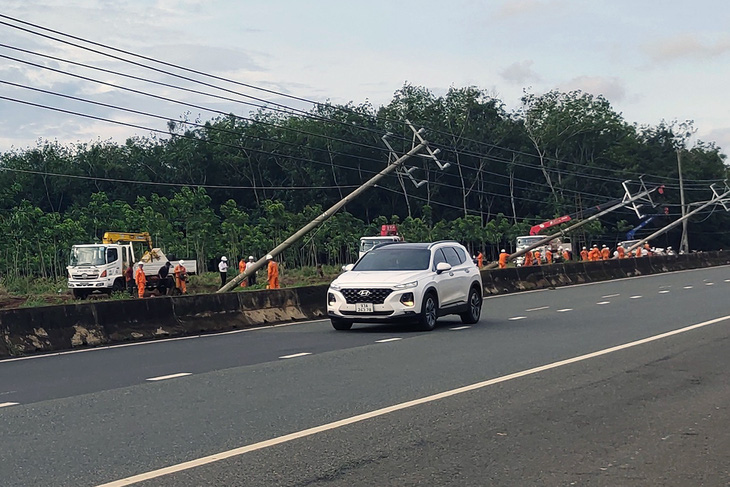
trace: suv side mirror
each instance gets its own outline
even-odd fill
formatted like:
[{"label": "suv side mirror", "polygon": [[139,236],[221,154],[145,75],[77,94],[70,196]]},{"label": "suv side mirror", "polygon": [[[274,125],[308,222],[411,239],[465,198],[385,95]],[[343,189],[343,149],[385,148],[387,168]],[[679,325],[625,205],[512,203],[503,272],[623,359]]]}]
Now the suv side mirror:
[{"label": "suv side mirror", "polygon": [[439,262],[436,266],[436,273],[439,274],[449,271],[453,268],[452,267],[449,263],[445,262]]},{"label": "suv side mirror", "polygon": [[342,266],[342,270],[346,272],[352,270],[352,269],[354,266],[354,264],[347,264],[349,265]]}]

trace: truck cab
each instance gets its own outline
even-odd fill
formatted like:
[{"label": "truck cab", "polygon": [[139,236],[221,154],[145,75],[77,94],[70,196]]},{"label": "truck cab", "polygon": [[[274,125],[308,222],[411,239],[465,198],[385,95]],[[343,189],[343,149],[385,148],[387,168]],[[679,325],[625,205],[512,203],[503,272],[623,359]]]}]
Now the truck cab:
[{"label": "truck cab", "polygon": [[385,243],[399,242],[403,241],[403,238],[397,234],[397,226],[392,224],[381,226],[381,232],[379,236],[365,237],[360,237],[359,254],[358,259],[362,257],[366,253],[376,246]]},{"label": "truck cab", "polygon": [[124,272],[128,266],[134,263],[134,251],[131,244],[124,245],[118,244],[86,244],[72,246],[67,268],[68,276],[68,288],[72,290],[74,297],[83,299],[93,292],[101,292],[109,294],[113,291],[122,291],[125,287]]}]

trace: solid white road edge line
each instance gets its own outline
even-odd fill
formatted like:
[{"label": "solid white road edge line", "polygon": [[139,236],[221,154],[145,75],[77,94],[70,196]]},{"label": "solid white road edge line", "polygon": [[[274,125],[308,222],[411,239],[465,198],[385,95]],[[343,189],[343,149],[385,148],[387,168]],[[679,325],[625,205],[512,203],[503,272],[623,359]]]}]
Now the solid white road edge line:
[{"label": "solid white road edge line", "polygon": [[179,373],[162,376],[155,377],[145,379],[148,381],[158,381],[176,378],[185,376],[192,375],[192,373],[185,372],[183,373]]},{"label": "solid white road edge line", "polygon": [[0,408],[12,406],[20,404],[16,402],[6,402],[4,403],[0,403]]},{"label": "solid white road edge line", "polygon": [[377,343],[384,343],[402,340],[402,338],[400,337],[392,337],[394,338],[390,338],[378,340],[374,341]]},{"label": "solid white road edge line", "polygon": [[288,355],[278,357],[281,359],[287,359],[296,358],[304,356],[311,355],[311,353],[309,352],[301,352],[303,353],[299,353]]},{"label": "solid white road edge line", "polygon": [[480,382],[361,414],[340,420],[230,450],[122,479],[100,485],[96,487],[122,487],[220,461],[254,451],[260,450],[327,431],[332,430],[398,411],[476,390],[500,383],[527,376],[623,350],[711,325],[730,319],[728,315],[635,341],[563,360]]}]

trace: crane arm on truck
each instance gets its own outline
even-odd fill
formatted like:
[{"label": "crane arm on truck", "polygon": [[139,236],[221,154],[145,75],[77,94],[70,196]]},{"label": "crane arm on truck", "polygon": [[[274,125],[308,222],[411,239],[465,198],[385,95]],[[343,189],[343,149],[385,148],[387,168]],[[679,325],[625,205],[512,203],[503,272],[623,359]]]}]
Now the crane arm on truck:
[{"label": "crane arm on truck", "polygon": [[135,233],[127,232],[105,232],[102,239],[102,243],[109,244],[124,242],[137,242],[146,243],[149,251],[153,249],[152,239],[148,232]]}]

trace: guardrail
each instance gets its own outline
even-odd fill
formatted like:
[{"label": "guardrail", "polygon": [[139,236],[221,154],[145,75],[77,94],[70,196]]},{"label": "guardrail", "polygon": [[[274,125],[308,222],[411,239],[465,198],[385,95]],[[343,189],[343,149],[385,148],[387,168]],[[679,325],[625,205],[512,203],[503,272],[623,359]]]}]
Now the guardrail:
[{"label": "guardrail", "polygon": [[[0,358],[43,352],[48,352],[129,341],[202,334],[291,321],[321,318],[325,316],[326,285],[308,287],[170,297],[159,297],[137,300],[101,301],[0,311]],[[708,252],[680,256],[648,257],[592,262],[572,262],[560,264],[482,271],[484,294],[490,295],[553,287],[664,272],[730,264],[730,252]]]}]

